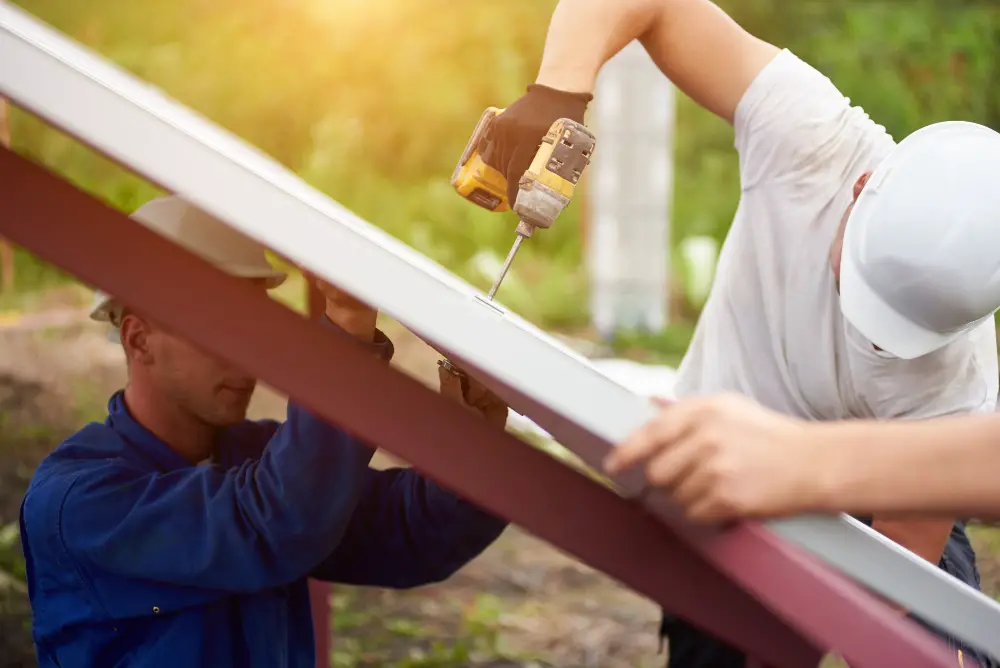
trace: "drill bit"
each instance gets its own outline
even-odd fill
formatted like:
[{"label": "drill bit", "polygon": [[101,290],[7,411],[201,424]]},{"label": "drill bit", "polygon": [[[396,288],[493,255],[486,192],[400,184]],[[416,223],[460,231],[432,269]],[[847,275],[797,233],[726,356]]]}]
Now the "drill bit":
[{"label": "drill bit", "polygon": [[487,296],[488,300],[492,301],[495,295],[506,275],[512,263],[519,248],[525,237],[519,233],[505,261],[499,274],[491,288]]},{"label": "drill bit", "polygon": [[[504,279],[518,251],[521,244],[526,237],[523,233],[518,232],[516,239],[505,261],[499,274],[486,297],[491,302]],[[462,377],[464,382],[465,373],[445,358],[438,362],[438,366],[443,370],[457,376]]]}]

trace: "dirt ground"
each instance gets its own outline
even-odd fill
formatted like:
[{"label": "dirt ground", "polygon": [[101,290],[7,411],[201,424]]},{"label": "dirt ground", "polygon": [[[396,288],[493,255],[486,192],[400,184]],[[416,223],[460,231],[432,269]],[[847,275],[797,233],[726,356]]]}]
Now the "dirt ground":
[{"label": "dirt ground", "polygon": [[[333,591],[333,654],[337,666],[424,667],[574,667],[639,668],[664,665],[655,635],[659,612],[650,602],[512,526],[488,551],[444,584],[403,592],[336,586]],[[105,400],[125,379],[120,349],[106,340],[101,329],[82,321],[80,309],[56,304],[32,318],[0,318],[0,572],[17,571],[18,565],[3,562],[4,526],[16,521],[18,505],[36,462],[66,434],[103,414]],[[30,618],[22,590],[0,578],[0,668],[27,668],[35,665],[28,633]],[[436,354],[404,330],[388,323],[385,327],[396,344],[397,366],[430,384],[436,383]],[[995,596],[1000,585],[1000,540],[994,531],[979,531],[974,538],[981,555],[985,591]],[[284,398],[262,386],[250,409],[255,417],[283,415]],[[377,466],[399,465],[381,452],[376,459]]]}]

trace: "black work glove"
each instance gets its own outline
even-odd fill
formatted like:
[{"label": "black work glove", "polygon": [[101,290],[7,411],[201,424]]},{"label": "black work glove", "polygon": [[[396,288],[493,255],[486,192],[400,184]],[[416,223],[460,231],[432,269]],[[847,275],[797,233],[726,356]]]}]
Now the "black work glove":
[{"label": "black work glove", "polygon": [[557,90],[538,84],[530,84],[525,94],[508,107],[493,123],[478,149],[485,163],[503,174],[507,181],[507,194],[510,207],[513,208],[518,192],[518,182],[530,166],[545,134],[557,119],[566,118],[582,123],[587,106],[594,97],[588,93],[574,93]]}]

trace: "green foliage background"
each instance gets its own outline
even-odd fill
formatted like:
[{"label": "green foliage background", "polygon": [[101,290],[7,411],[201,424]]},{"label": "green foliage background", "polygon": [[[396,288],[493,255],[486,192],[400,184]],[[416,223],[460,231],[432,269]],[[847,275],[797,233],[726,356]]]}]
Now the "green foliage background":
[{"label": "green foliage background", "polygon": [[[16,0],[19,5],[250,141],[356,212],[482,287],[488,282],[468,262],[483,247],[504,254],[511,240],[512,221],[480,211],[454,195],[448,183],[449,174],[483,107],[515,100],[536,72],[553,0],[506,0],[502,3],[456,3],[440,0],[98,0]],[[730,0],[720,3],[752,32],[794,51],[830,76],[842,90],[899,138],[927,123],[945,119],[975,120],[1000,128],[1000,3],[914,0],[903,2]],[[692,233],[724,238],[740,192],[731,128],[684,99],[679,109],[673,243]],[[586,281],[582,267],[578,205],[557,226],[528,244],[514,271],[532,289],[504,296],[511,306],[545,327],[571,327],[585,322]],[[15,147],[124,210],[130,210],[154,194],[153,188],[26,115],[16,114],[13,129]],[[24,256],[18,259],[21,286],[60,280],[60,274]]]}]

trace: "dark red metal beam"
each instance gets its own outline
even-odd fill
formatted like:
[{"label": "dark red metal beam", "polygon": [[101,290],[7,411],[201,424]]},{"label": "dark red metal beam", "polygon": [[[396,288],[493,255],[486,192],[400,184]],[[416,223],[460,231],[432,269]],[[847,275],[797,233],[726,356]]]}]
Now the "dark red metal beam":
[{"label": "dark red metal beam", "polygon": [[[955,660],[935,638],[793,548],[753,537],[761,535],[742,528],[729,533],[718,547],[728,553],[720,563],[733,575],[756,574],[761,580],[741,582],[793,614],[781,619],[701,558],[705,545],[688,545],[642,509],[445,400],[413,380],[376,362],[351,342],[341,340],[86,195],[41,168],[8,151],[0,150],[0,192],[4,206],[0,233],[91,284],[111,292],[212,353],[240,365],[320,415],[393,452],[448,487],[609,574],[666,607],[775,667],[813,667],[824,648],[835,647],[858,668],[870,666],[952,666]],[[757,552],[736,555],[724,549],[744,539]],[[811,640],[806,642],[795,629],[808,628]],[[782,594],[779,578],[796,591]]]},{"label": "dark red metal beam", "polygon": [[332,586],[324,581],[309,579],[309,587],[310,601],[314,631],[314,643],[316,655],[315,668],[333,668],[332,649],[333,640],[332,633],[332,624],[330,600],[332,593]]},{"label": "dark red metal beam", "polygon": [[[15,262],[13,248],[6,239],[0,238],[0,294],[11,293],[15,285]],[[9,148],[11,144],[10,119],[10,106],[4,98],[0,97],[0,146]]]}]

